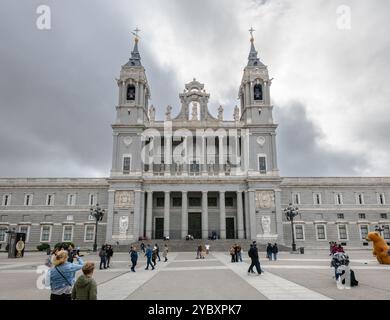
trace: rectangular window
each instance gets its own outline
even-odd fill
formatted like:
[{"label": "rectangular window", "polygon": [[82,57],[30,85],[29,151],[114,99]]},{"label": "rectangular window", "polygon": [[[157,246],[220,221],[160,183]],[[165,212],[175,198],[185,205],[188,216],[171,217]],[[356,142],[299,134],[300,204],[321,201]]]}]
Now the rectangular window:
[{"label": "rectangular window", "polygon": [[293,204],[298,205],[300,204],[300,194],[298,193],[293,193],[292,198]]},{"label": "rectangular window", "polygon": [[389,225],[385,225],[384,224],[383,229],[384,227],[383,234],[384,239],[390,239],[390,230]]},{"label": "rectangular window", "polygon": [[68,242],[72,241],[73,235],[73,226],[64,226],[63,229],[63,237],[62,241],[64,241]]},{"label": "rectangular window", "polygon": [[25,197],[24,205],[27,206],[31,206],[32,204],[32,200],[33,196],[30,194],[26,194]]},{"label": "rectangular window", "polygon": [[50,194],[48,194],[46,198],[46,204],[47,206],[51,206],[54,205],[54,195]]},{"label": "rectangular window", "polygon": [[85,235],[84,239],[86,242],[93,241],[94,241],[95,233],[95,226],[93,225],[87,225],[85,229]]},{"label": "rectangular window", "polygon": [[128,174],[130,173],[131,157],[127,156],[126,155],[123,159],[123,174]]},{"label": "rectangular window", "polygon": [[172,200],[172,206],[175,207],[181,207],[182,205],[182,198],[177,197],[173,197]]},{"label": "rectangular window", "polygon": [[326,240],[326,236],[325,225],[316,225],[316,230],[317,240]]},{"label": "rectangular window", "polygon": [[304,240],[304,226],[300,224],[295,224],[294,226],[295,236],[296,240]]},{"label": "rectangular window", "polygon": [[335,203],[338,205],[342,205],[343,203],[343,198],[341,193],[337,193],[335,196]]},{"label": "rectangular window", "polygon": [[343,213],[339,213],[338,215],[337,213],[337,219],[344,219],[344,214]]},{"label": "rectangular window", "polygon": [[215,197],[209,197],[208,200],[208,207],[217,207],[217,198]]},{"label": "rectangular window", "polygon": [[319,193],[315,193],[313,197],[314,197],[314,204],[317,205],[321,205],[322,201],[321,203],[321,194]]},{"label": "rectangular window", "polygon": [[50,242],[51,236],[51,226],[45,226],[45,225],[41,227],[41,231],[40,242]]},{"label": "rectangular window", "polygon": [[164,199],[163,197],[159,197],[157,198],[156,199],[156,206],[159,207],[164,207]]},{"label": "rectangular window", "polygon": [[75,206],[76,200],[76,195],[74,194],[69,194],[68,197],[67,205],[70,206]]},{"label": "rectangular window", "polygon": [[89,205],[92,206],[96,205],[96,196],[93,194],[89,194]]},{"label": "rectangular window", "polygon": [[383,219],[387,219],[387,213],[382,213],[381,215],[380,213],[380,218]]},{"label": "rectangular window", "polygon": [[4,206],[8,206],[10,205],[11,195],[7,194],[3,196],[3,200],[2,205]]},{"label": "rectangular window", "polygon": [[338,226],[339,236],[339,240],[347,240],[348,238],[347,230],[347,226],[344,224],[339,224]]},{"label": "rectangular window", "polygon": [[358,213],[360,214],[358,215],[360,220],[362,220],[366,219],[366,214],[362,213]]},{"label": "rectangular window", "polygon": [[233,197],[226,197],[225,200],[225,207],[233,207]]},{"label": "rectangular window", "polygon": [[380,195],[379,193],[378,199],[378,203],[381,205],[385,205],[386,201],[385,203],[385,194],[381,193]]},{"label": "rectangular window", "polygon": [[26,235],[26,241],[24,242],[28,242],[29,238],[29,226],[20,225],[19,228],[19,232],[27,234]]},{"label": "rectangular window", "polygon": [[8,229],[9,228],[1,226],[0,229],[0,242],[6,242],[7,238],[7,233],[6,233]]},{"label": "rectangular window", "polygon": [[369,231],[369,229],[368,225],[360,225],[360,232],[361,240],[365,240],[366,237]]},{"label": "rectangular window", "polygon": [[194,207],[200,207],[201,205],[201,198],[190,197],[189,200],[189,206]]},{"label": "rectangular window", "polygon": [[266,165],[266,157],[262,156],[260,156],[259,159],[259,172],[262,174],[266,174],[267,170]]},{"label": "rectangular window", "polygon": [[363,194],[360,193],[356,195],[356,203],[359,205],[363,205],[364,203],[364,198]]}]

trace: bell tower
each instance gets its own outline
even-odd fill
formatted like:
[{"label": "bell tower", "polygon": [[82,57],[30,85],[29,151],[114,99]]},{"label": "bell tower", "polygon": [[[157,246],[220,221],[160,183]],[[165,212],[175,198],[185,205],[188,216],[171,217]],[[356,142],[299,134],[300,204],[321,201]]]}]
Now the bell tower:
[{"label": "bell tower", "polygon": [[250,40],[251,44],[247,66],[245,67],[239,91],[239,98],[241,102],[241,107],[242,113],[241,120],[246,124],[273,124],[272,111],[273,107],[270,100],[270,88],[272,81],[269,77],[267,66],[262,63],[258,57],[258,53],[255,48],[253,34],[254,29],[250,28],[251,38]]},{"label": "bell tower", "polygon": [[136,29],[134,35],[135,35],[134,42],[134,47],[129,60],[126,64],[122,66],[120,73],[120,77],[117,81],[119,92],[117,111],[117,115],[116,124],[124,124],[122,125],[130,124],[134,125],[135,124],[143,125],[148,119],[148,101],[150,97],[150,91],[144,68],[141,63],[141,58],[138,49],[139,36],[138,35],[139,29]]}]

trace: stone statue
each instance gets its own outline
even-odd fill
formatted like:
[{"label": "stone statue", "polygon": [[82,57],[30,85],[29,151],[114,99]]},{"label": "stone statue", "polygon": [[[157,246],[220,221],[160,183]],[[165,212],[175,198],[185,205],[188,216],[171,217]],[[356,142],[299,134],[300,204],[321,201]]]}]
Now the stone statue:
[{"label": "stone statue", "polygon": [[240,119],[240,114],[239,114],[240,112],[239,107],[238,109],[237,104],[234,109],[234,116],[233,114],[234,120],[238,122]]},{"label": "stone statue", "polygon": [[125,235],[127,233],[129,222],[128,216],[121,216],[119,222],[119,231],[120,235]]},{"label": "stone statue", "polygon": [[169,120],[167,121],[171,120],[171,114],[172,108],[169,104],[166,109],[166,120]]},{"label": "stone statue", "polygon": [[192,105],[192,116],[191,120],[198,120],[198,109],[196,104],[194,102]]},{"label": "stone statue", "polygon": [[151,107],[149,109],[149,116],[150,122],[154,122],[155,120],[155,109],[153,105],[151,105]]},{"label": "stone statue", "polygon": [[218,109],[218,119],[219,121],[223,121],[223,110],[224,110],[222,106],[220,105]]},{"label": "stone statue", "polygon": [[261,223],[264,235],[265,234],[270,234],[271,232],[271,220],[270,216],[262,216],[261,219]]}]

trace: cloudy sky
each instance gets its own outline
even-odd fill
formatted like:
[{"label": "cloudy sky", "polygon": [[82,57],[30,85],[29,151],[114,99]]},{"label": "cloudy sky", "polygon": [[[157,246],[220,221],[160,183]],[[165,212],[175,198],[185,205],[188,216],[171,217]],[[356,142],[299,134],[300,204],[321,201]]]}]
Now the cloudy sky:
[{"label": "cloudy sky", "polygon": [[[115,79],[119,74],[120,66],[128,60],[132,46],[131,30],[138,26],[141,30],[140,51],[152,92],[152,101],[161,120],[166,106],[171,103],[177,113],[179,105],[178,94],[193,77],[204,83],[211,96],[209,109],[216,115],[220,103],[225,107],[225,114],[231,118],[242,74],[249,51],[249,26],[254,26],[256,48],[273,78],[272,97],[278,129],[278,161],[282,176],[390,176],[390,37],[389,0],[339,0],[200,0],[153,0],[143,1],[121,0],[47,0],[31,1],[1,0],[0,8],[0,177],[89,177],[108,176],[111,163],[112,135],[110,125],[114,121],[117,90]],[[36,25],[38,17],[37,8],[43,4],[51,8],[51,30],[39,30]],[[348,26],[348,10],[351,18]]]}]

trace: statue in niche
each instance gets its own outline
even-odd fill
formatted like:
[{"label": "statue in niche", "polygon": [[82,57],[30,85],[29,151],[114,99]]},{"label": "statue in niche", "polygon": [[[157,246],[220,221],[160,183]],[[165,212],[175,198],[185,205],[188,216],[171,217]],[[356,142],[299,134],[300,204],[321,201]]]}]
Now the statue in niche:
[{"label": "statue in niche", "polygon": [[120,235],[125,235],[127,232],[129,223],[129,219],[128,216],[121,216],[119,222],[119,231]]},{"label": "statue in niche", "polygon": [[218,119],[219,121],[223,121],[223,110],[224,110],[222,106],[220,105],[218,109]]},{"label": "statue in niche", "polygon": [[155,120],[155,109],[153,105],[151,105],[151,107],[149,109],[149,118],[151,122],[154,122]]},{"label": "statue in niche", "polygon": [[270,216],[262,216],[261,219],[261,224],[263,231],[264,234],[270,234],[271,232],[271,220]]},{"label": "statue in niche", "polygon": [[196,103],[192,103],[192,116],[191,120],[198,120],[198,110],[197,105]]},{"label": "statue in niche", "polygon": [[238,109],[237,104],[234,109],[234,116],[233,114],[234,120],[238,122],[240,119],[240,114],[239,114],[240,112],[239,107]]},{"label": "statue in niche", "polygon": [[172,108],[169,104],[166,109],[166,114],[165,112],[166,116],[166,120],[169,120],[167,121],[171,120],[171,116]]}]

